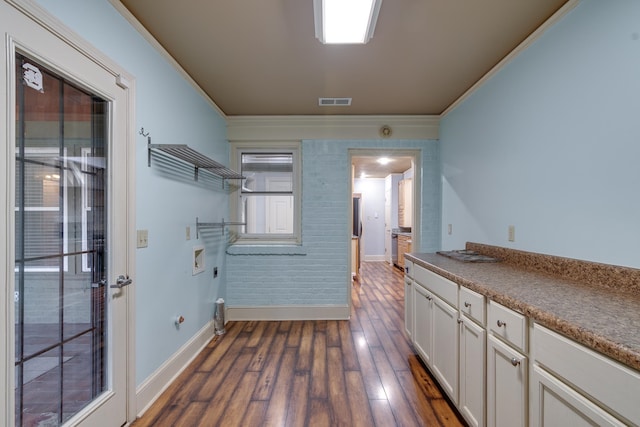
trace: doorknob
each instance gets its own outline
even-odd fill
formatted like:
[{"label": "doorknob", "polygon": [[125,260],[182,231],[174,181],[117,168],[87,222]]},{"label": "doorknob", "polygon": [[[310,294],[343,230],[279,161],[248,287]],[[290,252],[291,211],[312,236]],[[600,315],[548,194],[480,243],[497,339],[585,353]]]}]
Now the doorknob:
[{"label": "doorknob", "polygon": [[120,275],[116,280],[116,284],[110,285],[110,288],[115,288],[120,289],[131,284],[133,280],[129,278],[127,274],[126,278],[124,275]]}]

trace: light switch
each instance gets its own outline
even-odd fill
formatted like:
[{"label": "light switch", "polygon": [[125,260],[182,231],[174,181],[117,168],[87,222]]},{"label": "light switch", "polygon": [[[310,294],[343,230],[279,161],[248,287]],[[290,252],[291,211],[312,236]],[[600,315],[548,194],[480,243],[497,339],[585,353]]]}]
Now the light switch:
[{"label": "light switch", "polygon": [[515,241],[515,226],[511,225],[509,225],[508,230],[508,241],[513,242]]},{"label": "light switch", "polygon": [[148,230],[137,230],[137,248],[144,248],[148,247]]}]

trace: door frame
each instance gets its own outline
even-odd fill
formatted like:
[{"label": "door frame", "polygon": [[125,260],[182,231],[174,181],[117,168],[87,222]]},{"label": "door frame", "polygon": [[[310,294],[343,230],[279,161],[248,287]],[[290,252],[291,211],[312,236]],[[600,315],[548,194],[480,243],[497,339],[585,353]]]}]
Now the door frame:
[{"label": "door frame", "polygon": [[[422,157],[423,153],[421,148],[348,148],[349,166],[353,163],[353,157],[408,157],[412,157],[413,177],[412,195],[413,197],[412,209],[413,221],[411,234],[412,236],[413,246],[416,250],[420,249],[422,222],[421,212],[422,200],[422,182],[423,172]],[[349,209],[347,218],[350,218],[352,214],[352,206],[351,199],[354,192],[354,181],[356,177],[350,174],[349,191],[349,199],[350,197]],[[350,311],[352,306],[351,293],[351,276],[347,282],[347,290],[349,309]],[[351,260],[352,254],[351,236],[349,233],[348,240],[348,260]],[[350,268],[348,268],[350,277]]]},{"label": "door frame", "polygon": [[[0,224],[6,236],[5,244],[0,246],[0,276],[6,284],[0,290],[5,304],[0,303],[4,314],[0,316],[0,340],[8,351],[0,353],[0,398],[2,402],[0,424],[13,425],[15,418],[15,383],[13,362],[15,350],[15,321],[14,302],[15,276],[14,272],[15,220],[14,206],[15,200],[15,129],[15,110],[14,65],[16,49],[29,53],[28,47],[10,33],[4,33],[2,51],[7,66],[0,70],[0,83],[5,85],[4,95],[0,95],[0,127],[6,130],[0,134],[0,165],[5,165],[5,173],[0,174],[0,199],[2,203],[0,210]],[[124,150],[127,164],[122,168],[125,172],[126,192],[123,202],[126,207],[125,218],[127,240],[125,244],[126,273],[135,280],[135,91],[135,81],[134,77],[71,30],[32,0],[0,0],[0,11],[19,12],[50,36],[58,39],[114,77],[114,81],[125,93],[126,104],[117,107],[126,109],[125,135]],[[136,419],[135,368],[135,293],[132,289],[127,292],[126,305],[126,383],[125,395],[127,423]]]}]

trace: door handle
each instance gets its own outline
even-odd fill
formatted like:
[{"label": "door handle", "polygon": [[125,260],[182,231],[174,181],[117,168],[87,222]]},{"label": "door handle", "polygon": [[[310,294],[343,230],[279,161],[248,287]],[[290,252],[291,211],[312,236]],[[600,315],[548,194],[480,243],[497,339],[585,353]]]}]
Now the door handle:
[{"label": "door handle", "polygon": [[110,285],[110,288],[115,288],[120,289],[131,284],[133,280],[129,278],[127,274],[126,278],[124,275],[120,275],[116,280],[116,284]]}]

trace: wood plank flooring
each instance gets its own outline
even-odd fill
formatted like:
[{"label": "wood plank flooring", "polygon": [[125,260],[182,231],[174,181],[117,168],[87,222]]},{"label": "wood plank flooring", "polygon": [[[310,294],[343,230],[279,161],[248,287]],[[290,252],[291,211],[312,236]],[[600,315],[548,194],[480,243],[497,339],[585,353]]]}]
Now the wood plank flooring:
[{"label": "wood plank flooring", "polygon": [[464,424],[413,351],[404,329],[404,288],[402,272],[383,262],[364,262],[360,271],[360,278],[352,287],[352,311],[350,321],[338,321],[229,322],[226,326],[226,334],[213,339],[180,376],[141,417],[133,423],[133,427],[158,426],[399,426],[456,426]]}]

